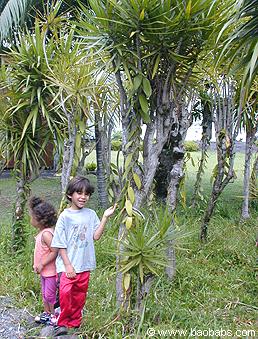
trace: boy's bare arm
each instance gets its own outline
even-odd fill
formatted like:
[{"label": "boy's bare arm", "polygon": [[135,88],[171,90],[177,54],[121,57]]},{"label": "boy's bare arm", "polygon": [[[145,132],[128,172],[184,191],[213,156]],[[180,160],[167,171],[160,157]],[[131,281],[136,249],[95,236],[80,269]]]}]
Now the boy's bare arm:
[{"label": "boy's bare arm", "polygon": [[99,240],[103,233],[105,225],[108,219],[114,212],[116,208],[117,204],[114,205],[106,210],[105,211],[103,215],[102,219],[99,226],[98,227],[95,231],[93,237],[94,240]]}]

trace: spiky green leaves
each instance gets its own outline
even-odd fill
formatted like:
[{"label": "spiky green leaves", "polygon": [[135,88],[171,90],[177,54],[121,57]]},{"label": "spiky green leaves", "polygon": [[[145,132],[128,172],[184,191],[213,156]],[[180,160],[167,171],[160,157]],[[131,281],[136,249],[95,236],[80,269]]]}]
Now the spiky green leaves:
[{"label": "spiky green leaves", "polygon": [[162,215],[149,216],[148,220],[138,217],[139,222],[137,226],[131,229],[128,233],[123,243],[124,250],[123,255],[124,260],[122,259],[121,271],[125,273],[124,284],[125,289],[130,281],[129,272],[136,272],[142,284],[145,276],[149,273],[158,275],[161,268],[167,266],[167,256],[166,258],[167,241],[174,239],[179,236],[179,234],[173,233],[170,228],[171,224],[171,218],[168,213],[163,211]]},{"label": "spiky green leaves", "polygon": [[2,43],[3,39],[7,37],[10,33],[11,29],[16,26],[18,26],[25,14],[28,7],[31,2],[31,0],[8,0],[5,6],[2,10],[0,14],[0,43]]}]

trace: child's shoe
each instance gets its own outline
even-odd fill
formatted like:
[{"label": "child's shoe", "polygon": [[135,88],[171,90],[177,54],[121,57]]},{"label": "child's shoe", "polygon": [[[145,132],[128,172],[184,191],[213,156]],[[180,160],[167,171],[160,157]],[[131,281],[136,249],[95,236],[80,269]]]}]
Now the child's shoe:
[{"label": "child's shoe", "polygon": [[43,313],[39,315],[34,318],[35,322],[43,324],[48,324],[49,320],[50,322],[51,316],[51,315],[46,312],[43,312]]},{"label": "child's shoe", "polygon": [[52,315],[51,313],[50,318],[48,325],[52,326],[56,326],[57,324],[58,317],[56,315]]},{"label": "child's shoe", "polygon": [[61,311],[60,307],[56,308],[55,309],[55,313],[54,313],[57,318],[61,312]]}]

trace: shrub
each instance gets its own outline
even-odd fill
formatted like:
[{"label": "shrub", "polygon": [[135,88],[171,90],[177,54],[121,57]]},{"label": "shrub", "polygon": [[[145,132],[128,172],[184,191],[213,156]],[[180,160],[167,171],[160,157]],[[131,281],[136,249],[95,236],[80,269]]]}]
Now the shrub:
[{"label": "shrub", "polygon": [[199,147],[198,143],[194,141],[185,141],[184,145],[185,149],[185,151],[190,152],[194,152],[199,151],[200,148]]},{"label": "shrub", "polygon": [[123,141],[117,140],[112,140],[111,143],[111,150],[116,151],[117,151],[121,150],[122,142]]},{"label": "shrub", "polygon": [[97,166],[96,163],[92,162],[91,163],[87,163],[85,167],[86,170],[91,172],[96,170]]},{"label": "shrub", "polygon": [[[112,140],[111,143],[111,150],[116,151],[122,150],[121,149],[122,145],[122,141],[118,140]],[[143,141],[141,141],[139,150],[142,151],[143,151]]]}]

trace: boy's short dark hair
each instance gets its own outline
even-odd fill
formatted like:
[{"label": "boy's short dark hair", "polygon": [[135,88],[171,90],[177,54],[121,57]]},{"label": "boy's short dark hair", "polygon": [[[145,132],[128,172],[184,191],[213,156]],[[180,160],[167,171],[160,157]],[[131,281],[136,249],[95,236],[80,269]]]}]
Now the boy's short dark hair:
[{"label": "boy's short dark hair", "polygon": [[71,198],[68,196],[70,196],[75,192],[84,192],[91,195],[94,191],[94,187],[92,186],[90,182],[86,177],[80,176],[76,176],[69,182],[66,191],[66,196],[69,201],[71,201]]}]

